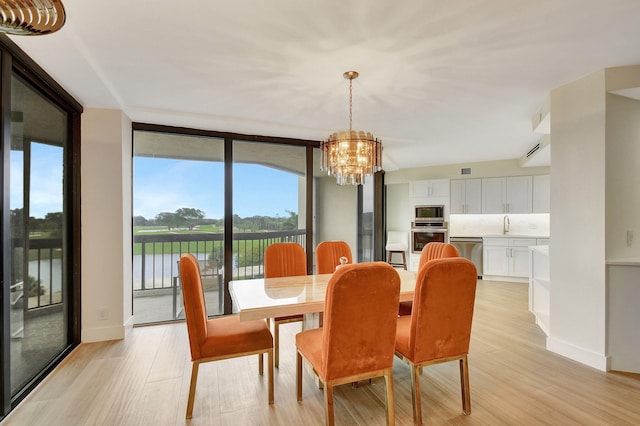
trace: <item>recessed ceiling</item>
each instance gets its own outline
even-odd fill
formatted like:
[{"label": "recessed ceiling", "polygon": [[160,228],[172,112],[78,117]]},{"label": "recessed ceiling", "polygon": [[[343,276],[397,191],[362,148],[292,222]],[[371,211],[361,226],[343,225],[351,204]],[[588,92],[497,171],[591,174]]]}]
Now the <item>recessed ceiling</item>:
[{"label": "recessed ceiling", "polygon": [[68,20],[60,32],[40,37],[10,37],[86,108],[121,108],[133,121],[242,133],[321,140],[334,131],[348,128],[348,84],[341,74],[352,69],[361,72],[354,84],[353,129],[370,131],[383,140],[385,169],[520,158],[537,140],[530,121],[552,89],[607,67],[640,64],[640,0],[540,0],[532,3],[509,0],[460,1],[408,0],[401,2],[374,0],[332,0],[313,2],[293,0],[208,2],[198,1],[64,0]]}]

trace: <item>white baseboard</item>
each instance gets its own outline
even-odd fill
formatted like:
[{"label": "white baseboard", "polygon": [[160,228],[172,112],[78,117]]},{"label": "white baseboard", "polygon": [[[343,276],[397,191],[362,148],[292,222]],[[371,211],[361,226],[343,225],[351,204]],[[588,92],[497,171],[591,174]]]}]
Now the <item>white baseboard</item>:
[{"label": "white baseboard", "polygon": [[508,282],[525,283],[529,283],[529,279],[527,278],[517,277],[501,276],[487,275],[483,275],[482,277],[483,281],[493,281]]},{"label": "white baseboard", "polygon": [[81,341],[84,343],[99,342],[103,341],[118,340],[124,339],[125,335],[125,325],[118,325],[116,326],[102,327],[98,328],[84,329],[81,332]]},{"label": "white baseboard", "polygon": [[608,357],[606,355],[594,352],[574,345],[565,341],[549,337],[546,341],[546,348],[550,351],[599,370],[603,371],[607,371],[609,363]]}]

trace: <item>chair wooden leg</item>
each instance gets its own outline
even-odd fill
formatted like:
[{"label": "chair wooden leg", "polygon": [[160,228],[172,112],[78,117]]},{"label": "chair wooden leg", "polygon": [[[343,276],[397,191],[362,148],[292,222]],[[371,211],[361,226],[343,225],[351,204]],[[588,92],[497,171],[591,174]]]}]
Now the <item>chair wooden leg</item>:
[{"label": "chair wooden leg", "polygon": [[393,376],[392,369],[388,369],[384,374],[384,376],[386,387],[386,392],[387,424],[389,426],[395,425],[394,395],[393,388]]},{"label": "chair wooden leg", "polygon": [[199,366],[199,362],[193,362],[188,399],[186,414],[186,419],[191,419],[192,417],[193,407],[194,403],[196,386]]},{"label": "chair wooden leg", "polygon": [[262,375],[264,374],[264,369],[263,354],[259,354],[258,357],[259,358],[258,360],[259,374]]},{"label": "chair wooden leg", "polygon": [[334,426],[334,418],[333,395],[333,386],[326,382],[324,388],[325,412],[325,422],[327,426]]},{"label": "chair wooden leg", "polygon": [[297,352],[296,373],[296,385],[297,397],[297,401],[300,402],[302,401],[302,357],[299,352]]},{"label": "chair wooden leg", "polygon": [[274,320],[274,351],[275,363],[274,361],[275,368],[279,368],[279,324],[278,322]]},{"label": "chair wooden leg", "polygon": [[404,251],[402,252],[403,264],[404,270],[407,270],[406,255]]},{"label": "chair wooden leg", "polygon": [[470,393],[469,384],[468,363],[467,354],[459,361],[460,367],[461,388],[462,392],[462,400],[463,412],[467,415],[471,413],[471,408]]},{"label": "chair wooden leg", "polygon": [[419,368],[411,363],[411,377],[412,393],[413,411],[413,415],[414,425],[421,425],[422,423],[421,403],[420,388],[420,379]]},{"label": "chair wooden leg", "polygon": [[[269,404],[274,404],[274,371],[273,352],[273,348],[267,352],[268,374],[268,392]],[[262,354],[260,358],[262,361]]]}]

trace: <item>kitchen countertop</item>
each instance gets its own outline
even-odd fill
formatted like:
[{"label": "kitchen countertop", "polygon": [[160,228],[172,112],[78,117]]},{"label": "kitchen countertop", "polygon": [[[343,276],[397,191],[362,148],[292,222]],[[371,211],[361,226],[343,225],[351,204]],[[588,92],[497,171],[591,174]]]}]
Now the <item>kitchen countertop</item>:
[{"label": "kitchen countertop", "polygon": [[549,236],[526,235],[520,234],[487,234],[482,236],[482,237],[487,238],[525,238],[542,239],[549,238]]},{"label": "kitchen countertop", "polygon": [[549,236],[532,235],[514,234],[485,234],[477,235],[471,234],[451,235],[450,233],[449,238],[524,238],[545,239],[549,239]]},{"label": "kitchen countertop", "polygon": [[607,265],[616,266],[640,266],[640,257],[636,257],[634,258],[609,259],[606,262]]}]

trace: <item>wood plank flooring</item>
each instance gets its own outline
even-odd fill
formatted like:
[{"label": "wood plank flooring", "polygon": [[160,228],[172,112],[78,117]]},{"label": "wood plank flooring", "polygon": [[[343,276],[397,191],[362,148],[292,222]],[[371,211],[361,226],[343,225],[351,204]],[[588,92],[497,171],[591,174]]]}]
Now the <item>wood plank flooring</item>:
[{"label": "wood plank flooring", "polygon": [[[300,323],[286,324],[281,327],[281,352],[280,367],[275,374],[275,406],[267,405],[267,379],[257,374],[257,356],[201,364],[193,417],[191,421],[184,420],[191,367],[185,323],[133,328],[124,340],[81,345],[63,364],[4,421],[3,425],[243,425],[324,425],[323,396],[308,374],[303,377],[303,403],[296,402],[294,334],[300,330]],[[429,425],[640,425],[640,375],[604,373],[544,350],[544,336],[527,310],[527,284],[479,281],[469,359],[472,409],[472,415],[462,415],[458,363],[442,364],[426,368],[422,376],[423,422]],[[355,390],[348,384],[335,390],[336,425],[385,425],[384,382],[379,378],[370,385],[363,381]],[[393,368],[396,425],[412,425],[409,368],[397,359]]]}]

